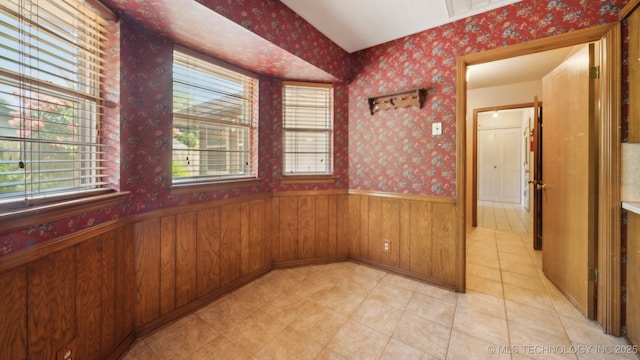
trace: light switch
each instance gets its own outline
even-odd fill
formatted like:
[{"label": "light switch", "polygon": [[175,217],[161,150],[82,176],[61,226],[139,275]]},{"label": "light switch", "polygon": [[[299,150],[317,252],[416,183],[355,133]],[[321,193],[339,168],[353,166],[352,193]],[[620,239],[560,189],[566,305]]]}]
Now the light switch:
[{"label": "light switch", "polygon": [[442,135],[442,122],[432,123],[432,135],[437,136]]}]

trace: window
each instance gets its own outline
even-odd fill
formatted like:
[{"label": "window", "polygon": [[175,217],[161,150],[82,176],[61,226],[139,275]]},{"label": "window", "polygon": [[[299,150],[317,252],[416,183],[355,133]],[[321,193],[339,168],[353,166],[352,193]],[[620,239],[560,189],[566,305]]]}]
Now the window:
[{"label": "window", "polygon": [[284,150],[284,175],[325,175],[332,174],[333,168],[333,148],[332,144],[333,134],[333,89],[331,85],[323,84],[285,82],[283,88],[283,126],[284,132],[283,136]]},{"label": "window", "polygon": [[222,66],[197,55],[175,50],[173,66],[173,147],[172,172],[174,184],[216,181],[232,179],[253,178],[257,177],[257,130],[256,113],[257,81],[254,76],[240,70],[232,70],[227,66]]},{"label": "window", "polygon": [[23,201],[28,204],[40,201],[80,196],[100,190],[105,191],[107,186],[103,156],[108,150],[101,143],[101,117],[103,113],[102,85],[104,64],[103,48],[106,41],[105,29],[109,22],[108,15],[83,0],[5,0],[0,5],[0,107],[0,205]]}]

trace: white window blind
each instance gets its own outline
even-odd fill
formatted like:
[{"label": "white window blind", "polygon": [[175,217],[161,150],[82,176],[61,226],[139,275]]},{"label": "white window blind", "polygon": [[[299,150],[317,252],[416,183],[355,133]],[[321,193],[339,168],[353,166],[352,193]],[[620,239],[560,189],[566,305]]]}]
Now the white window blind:
[{"label": "white window blind", "polygon": [[251,74],[219,65],[195,54],[188,53],[184,50],[175,50],[173,66],[173,147],[172,172],[174,184],[227,180],[237,178],[249,178],[257,176],[257,132],[256,115],[257,79]]},{"label": "white window blind", "polygon": [[100,141],[100,122],[102,111],[101,86],[102,82],[104,29],[110,20],[106,15],[83,0],[3,0],[0,4],[0,204],[22,200],[29,202],[60,197],[76,196],[105,187],[103,157],[106,150]]},{"label": "white window blind", "polygon": [[283,136],[284,150],[284,175],[296,175],[331,174],[333,170],[333,90],[331,85],[322,84],[294,83],[285,82],[283,86],[283,126],[284,132]]}]

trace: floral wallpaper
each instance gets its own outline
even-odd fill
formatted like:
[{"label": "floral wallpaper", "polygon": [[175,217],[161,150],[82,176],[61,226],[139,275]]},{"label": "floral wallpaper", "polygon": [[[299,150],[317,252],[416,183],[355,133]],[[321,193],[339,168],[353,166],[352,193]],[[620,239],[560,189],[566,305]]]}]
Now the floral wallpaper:
[{"label": "floral wallpaper", "polygon": [[134,21],[179,44],[256,72],[286,79],[331,82],[347,80],[351,69],[349,55],[277,0],[265,1],[218,1],[166,0],[143,1],[133,0],[102,0],[106,5],[125,14]]},{"label": "floral wallpaper", "polygon": [[[112,73],[114,87],[119,83],[120,97],[110,98],[114,119],[108,135],[110,141],[120,143],[120,157],[114,156],[112,178],[119,179],[119,188],[132,192],[123,205],[44,224],[37,224],[21,231],[0,234],[0,257],[111,220],[161,208],[276,191],[316,189],[353,189],[448,197],[455,197],[455,98],[456,56],[467,54],[616,21],[618,12],[626,1],[574,0],[527,0],[371,48],[352,55],[347,54],[277,0],[160,0],[156,1],[104,0],[105,4],[120,13],[119,55],[114,50],[112,63],[121,65],[120,74]],[[259,73],[259,169],[260,185],[229,190],[176,196],[170,194],[170,155],[172,139],[171,108],[171,56],[174,43],[190,47]],[[280,184],[282,162],[280,88],[282,79],[335,82],[335,172],[338,178],[336,184]],[[368,96],[423,86],[429,91],[423,109],[413,107],[369,113],[366,100]],[[443,122],[443,136],[431,137],[432,122]],[[188,21],[175,18],[178,10],[186,10]],[[194,11],[206,12],[206,21],[199,20]]]},{"label": "floral wallpaper", "polygon": [[[349,86],[349,187],[354,189],[433,196],[454,197],[456,184],[455,174],[456,158],[455,149],[456,57],[617,21],[619,12],[627,1],[621,0],[608,1],[596,0],[524,0],[517,3],[448,24],[356,53],[357,61],[355,75]],[[369,113],[366,98],[377,94],[400,91],[424,86],[428,92],[424,109],[407,108]],[[443,136],[431,136],[431,127],[434,122],[442,122]]]}]

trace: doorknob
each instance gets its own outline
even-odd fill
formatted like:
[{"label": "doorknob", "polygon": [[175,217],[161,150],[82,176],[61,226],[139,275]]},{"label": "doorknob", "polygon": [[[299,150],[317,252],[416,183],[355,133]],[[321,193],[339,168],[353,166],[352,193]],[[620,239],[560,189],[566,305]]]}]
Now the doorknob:
[{"label": "doorknob", "polygon": [[536,184],[536,190],[542,190],[546,189],[546,184]]}]

